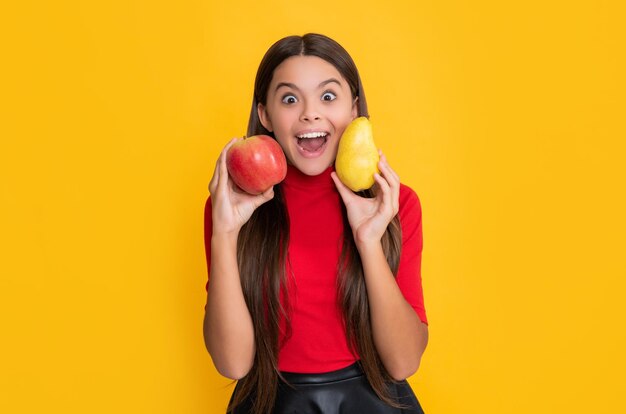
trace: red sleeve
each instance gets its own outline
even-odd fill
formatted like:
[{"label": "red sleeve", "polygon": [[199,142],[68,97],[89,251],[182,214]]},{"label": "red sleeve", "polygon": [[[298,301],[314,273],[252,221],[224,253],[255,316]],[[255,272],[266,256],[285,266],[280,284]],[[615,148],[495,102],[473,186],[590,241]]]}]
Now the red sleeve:
[{"label": "red sleeve", "polygon": [[[210,273],[210,268],[211,246],[212,224],[212,209],[210,196],[206,202],[204,212],[204,238],[205,250],[207,265],[207,275],[211,274]],[[208,275],[207,277],[207,282],[205,288],[208,293]]]},{"label": "red sleeve", "polygon": [[396,280],[402,293],[407,301],[413,308],[423,323],[428,323],[425,310],[421,277],[421,261],[423,244],[422,225],[422,213],[420,201],[416,193],[409,187],[401,184],[400,190],[399,211],[399,216],[402,232],[402,247],[399,266]]}]

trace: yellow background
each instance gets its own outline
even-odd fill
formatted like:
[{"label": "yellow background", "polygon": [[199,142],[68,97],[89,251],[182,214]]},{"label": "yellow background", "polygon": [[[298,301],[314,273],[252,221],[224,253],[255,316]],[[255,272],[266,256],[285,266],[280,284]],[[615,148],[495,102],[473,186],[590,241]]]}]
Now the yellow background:
[{"label": "yellow background", "polygon": [[257,65],[267,48],[281,36],[317,31],[334,37],[351,52],[362,74],[377,142],[405,182],[419,192],[424,214],[423,280],[432,337],[420,370],[410,380],[427,413],[625,413],[624,305],[626,233],[624,185],[624,15],[619,1],[467,1],[363,3],[359,1],[263,2],[113,0],[96,2],[59,0],[46,2],[22,1],[1,8],[0,235],[0,413],[222,413],[233,387],[217,374],[203,345],[202,328],[206,273],[203,245],[203,208],[215,159],[228,138],[244,135]]}]

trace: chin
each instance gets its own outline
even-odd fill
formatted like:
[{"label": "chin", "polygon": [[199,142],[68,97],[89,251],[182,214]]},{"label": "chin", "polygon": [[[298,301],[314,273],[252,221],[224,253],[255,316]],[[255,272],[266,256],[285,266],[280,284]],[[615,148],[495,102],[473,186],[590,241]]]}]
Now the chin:
[{"label": "chin", "polygon": [[305,161],[297,162],[293,164],[299,171],[306,175],[311,176],[315,176],[320,174],[327,170],[334,162],[321,162],[321,160],[316,160],[316,162]]}]

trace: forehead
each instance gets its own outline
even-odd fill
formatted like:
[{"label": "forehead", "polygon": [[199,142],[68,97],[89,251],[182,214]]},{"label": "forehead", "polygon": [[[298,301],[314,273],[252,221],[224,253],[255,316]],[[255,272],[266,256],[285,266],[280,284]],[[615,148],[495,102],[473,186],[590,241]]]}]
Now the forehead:
[{"label": "forehead", "polygon": [[340,82],[342,88],[348,88],[347,82],[336,68],[330,63],[321,58],[314,56],[292,56],[283,61],[275,70],[270,85],[270,94],[278,83],[290,83],[294,84],[301,89],[317,89],[320,83],[326,80],[333,78]]}]

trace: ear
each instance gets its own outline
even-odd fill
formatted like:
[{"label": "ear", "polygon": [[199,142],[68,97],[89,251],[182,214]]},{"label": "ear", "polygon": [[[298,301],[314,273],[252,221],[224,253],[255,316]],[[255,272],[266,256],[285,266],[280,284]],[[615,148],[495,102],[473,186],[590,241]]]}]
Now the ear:
[{"label": "ear", "polygon": [[266,107],[262,104],[260,102],[257,106],[257,111],[259,119],[264,128],[268,130],[269,132],[273,132],[271,121],[268,115]]},{"label": "ear", "polygon": [[353,120],[357,118],[358,116],[358,96],[354,99],[351,112],[352,118]]}]

